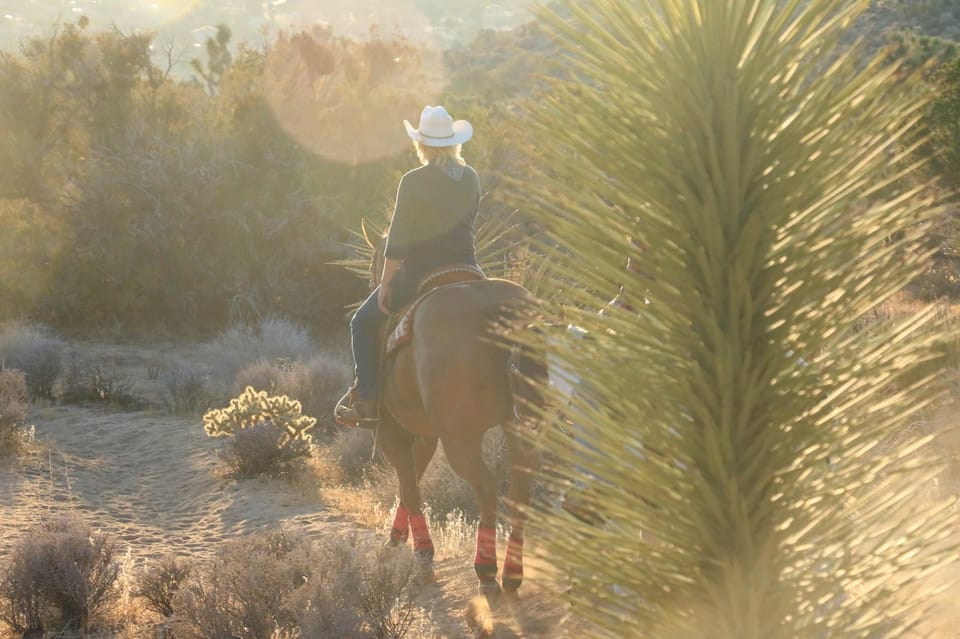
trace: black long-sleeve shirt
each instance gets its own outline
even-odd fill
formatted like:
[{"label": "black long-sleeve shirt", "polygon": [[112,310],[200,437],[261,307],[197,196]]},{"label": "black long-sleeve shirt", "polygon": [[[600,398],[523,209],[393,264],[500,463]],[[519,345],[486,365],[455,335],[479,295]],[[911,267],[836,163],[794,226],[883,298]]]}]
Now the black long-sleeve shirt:
[{"label": "black long-sleeve shirt", "polygon": [[395,208],[384,253],[387,258],[403,260],[398,276],[404,281],[402,285],[415,287],[420,280],[432,271],[450,264],[476,264],[473,227],[479,207],[480,193],[479,177],[473,167],[465,166],[461,178],[456,180],[437,167],[427,164],[407,172],[400,181]]}]

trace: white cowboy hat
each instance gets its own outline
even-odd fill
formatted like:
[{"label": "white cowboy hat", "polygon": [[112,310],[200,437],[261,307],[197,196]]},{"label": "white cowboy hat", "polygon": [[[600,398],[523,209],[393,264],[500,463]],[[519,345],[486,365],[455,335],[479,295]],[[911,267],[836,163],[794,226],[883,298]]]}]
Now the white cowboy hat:
[{"label": "white cowboy hat", "polygon": [[404,120],[404,125],[407,133],[410,138],[424,145],[434,147],[445,147],[461,144],[469,140],[473,133],[473,127],[468,121],[462,120],[454,121],[443,106],[428,106],[422,110],[419,129],[415,129],[408,120]]}]

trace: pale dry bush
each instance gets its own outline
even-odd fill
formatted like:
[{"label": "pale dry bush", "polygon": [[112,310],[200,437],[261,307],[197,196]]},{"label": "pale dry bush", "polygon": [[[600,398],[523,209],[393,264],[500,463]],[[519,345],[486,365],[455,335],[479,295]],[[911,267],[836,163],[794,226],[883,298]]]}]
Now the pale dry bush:
[{"label": "pale dry bush", "polygon": [[133,588],[133,595],[144,600],[147,608],[165,617],[171,617],[174,613],[174,598],[177,592],[189,576],[192,568],[191,562],[171,554],[163,557],[146,567],[137,580]]},{"label": "pale dry bush", "polygon": [[214,377],[230,383],[243,367],[259,361],[273,362],[278,361],[301,361],[313,354],[315,347],[314,342],[305,328],[283,318],[272,317],[261,320],[255,325],[236,325],[226,330],[207,347]]},{"label": "pale dry bush", "polygon": [[209,386],[207,376],[197,369],[186,366],[181,366],[168,371],[163,376],[163,383],[165,390],[164,402],[169,412],[176,415],[192,414],[209,408],[213,400],[213,394]]},{"label": "pale dry bush", "polygon": [[346,639],[388,638],[403,639],[421,612],[412,598],[412,586],[417,567],[413,555],[404,549],[365,544],[355,537],[331,537],[317,545],[319,562],[313,580],[300,594],[302,605],[300,636],[304,639],[316,637],[336,637]]},{"label": "pale dry bush", "polygon": [[306,540],[295,538],[282,530],[232,540],[220,548],[209,565],[194,571],[173,597],[173,609],[186,626],[187,635],[203,639],[270,639],[275,630],[295,627],[297,622],[291,596],[308,581],[314,561],[310,545]]},{"label": "pale dry bush", "polygon": [[311,454],[311,446],[309,442],[297,439],[287,441],[285,431],[269,422],[264,422],[239,430],[231,437],[229,443],[221,453],[227,463],[234,477],[247,478],[266,476],[280,477],[297,475],[302,469],[305,461]]},{"label": "pale dry bush", "polygon": [[174,596],[173,610],[182,623],[182,636],[200,639],[272,639],[276,637],[335,637],[342,639],[403,638],[419,612],[411,598],[411,581],[415,571],[415,561],[410,553],[363,543],[355,536],[332,535],[315,544],[281,530],[227,542],[207,566],[194,572]]},{"label": "pale dry bush", "polygon": [[63,355],[66,345],[61,339],[48,334],[46,330],[38,326],[15,323],[8,323],[0,327],[0,368],[15,368],[25,373],[29,396],[34,399],[40,398],[53,399],[55,386],[63,370]]},{"label": "pale dry bush", "polygon": [[18,452],[21,446],[21,436],[20,429],[26,417],[27,387],[25,375],[21,371],[10,369],[0,370],[0,456]]},{"label": "pale dry bush", "polygon": [[72,629],[85,633],[105,627],[108,613],[117,604],[120,594],[118,580],[120,569],[118,545],[112,536],[93,529],[75,516],[63,516],[33,526],[14,547],[0,574],[0,619],[13,631],[25,634],[41,634],[45,632]]},{"label": "pale dry bush", "polygon": [[66,403],[85,405],[103,405],[118,409],[136,411],[149,407],[149,402],[136,394],[134,384],[122,376],[118,371],[105,368],[95,361],[80,357],[74,354],[65,371],[59,399]]},{"label": "pale dry bush", "polygon": [[341,479],[349,485],[356,486],[361,485],[369,472],[376,468],[391,468],[373,456],[374,450],[374,438],[371,430],[360,428],[342,429],[334,435],[333,441],[324,450],[324,455],[334,461],[341,472]]}]

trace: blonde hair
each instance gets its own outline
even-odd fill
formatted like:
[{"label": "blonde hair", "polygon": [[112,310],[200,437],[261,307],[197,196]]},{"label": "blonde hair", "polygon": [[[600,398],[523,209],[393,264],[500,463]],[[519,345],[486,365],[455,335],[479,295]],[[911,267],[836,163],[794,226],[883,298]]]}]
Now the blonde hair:
[{"label": "blonde hair", "polygon": [[455,166],[465,166],[465,161],[461,155],[461,151],[462,145],[457,145],[441,147],[436,147],[428,146],[419,141],[414,143],[418,157],[423,165],[432,164],[442,169],[452,168]]}]

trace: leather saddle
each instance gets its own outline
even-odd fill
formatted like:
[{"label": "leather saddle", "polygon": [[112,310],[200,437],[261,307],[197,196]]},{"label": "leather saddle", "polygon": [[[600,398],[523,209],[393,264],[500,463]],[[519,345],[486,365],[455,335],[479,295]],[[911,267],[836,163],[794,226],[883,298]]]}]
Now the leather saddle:
[{"label": "leather saddle", "polygon": [[453,265],[436,270],[422,279],[417,288],[416,297],[413,301],[391,314],[384,326],[381,341],[381,362],[383,362],[399,348],[413,339],[413,319],[420,304],[431,294],[438,289],[448,285],[486,279],[481,269],[472,265]]}]

